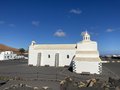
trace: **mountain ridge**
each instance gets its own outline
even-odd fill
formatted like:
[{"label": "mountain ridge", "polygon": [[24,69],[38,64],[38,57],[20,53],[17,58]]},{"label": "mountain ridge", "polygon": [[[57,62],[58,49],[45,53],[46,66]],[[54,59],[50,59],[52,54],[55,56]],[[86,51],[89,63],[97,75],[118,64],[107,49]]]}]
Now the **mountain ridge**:
[{"label": "mountain ridge", "polygon": [[12,47],[2,44],[0,44],[0,52],[5,51],[13,51],[15,53],[19,53],[19,49]]}]

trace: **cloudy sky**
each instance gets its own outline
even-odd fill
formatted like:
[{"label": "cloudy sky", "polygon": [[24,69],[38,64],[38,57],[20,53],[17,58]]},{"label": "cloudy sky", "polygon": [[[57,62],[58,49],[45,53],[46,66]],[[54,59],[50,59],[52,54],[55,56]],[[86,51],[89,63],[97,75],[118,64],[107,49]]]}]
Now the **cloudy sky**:
[{"label": "cloudy sky", "polygon": [[27,49],[30,44],[32,40],[34,40],[38,43],[47,43],[45,44],[52,43],[76,43],[82,40],[81,32],[82,34],[82,32],[87,30],[91,35],[91,39],[98,42],[99,49],[101,54],[116,53],[120,54],[120,0],[0,0],[0,43],[17,48],[21,48],[22,47]]}]

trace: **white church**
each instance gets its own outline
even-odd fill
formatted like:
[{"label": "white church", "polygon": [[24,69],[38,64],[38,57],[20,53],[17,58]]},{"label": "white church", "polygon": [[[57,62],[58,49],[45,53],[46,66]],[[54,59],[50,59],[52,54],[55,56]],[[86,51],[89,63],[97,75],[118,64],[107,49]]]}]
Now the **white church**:
[{"label": "white church", "polygon": [[102,71],[102,63],[100,58],[99,57],[99,53],[97,47],[97,42],[93,41],[90,40],[90,36],[87,31],[83,34],[83,40],[80,42],[76,44],[36,44],[35,40],[34,42],[33,40],[31,44],[29,47],[29,56],[28,65],[39,66],[50,66],[59,67],[70,66],[71,63],[74,62],[73,68],[75,73],[85,73],[96,74],[100,74]]}]

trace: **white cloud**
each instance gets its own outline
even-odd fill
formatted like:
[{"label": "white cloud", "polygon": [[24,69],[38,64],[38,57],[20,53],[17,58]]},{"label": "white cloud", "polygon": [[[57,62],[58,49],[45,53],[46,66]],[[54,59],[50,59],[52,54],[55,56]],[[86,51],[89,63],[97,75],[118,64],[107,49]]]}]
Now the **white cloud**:
[{"label": "white cloud", "polygon": [[35,26],[39,26],[40,22],[38,21],[32,21],[32,25]]},{"label": "white cloud", "polygon": [[15,24],[9,24],[10,27],[15,27]]},{"label": "white cloud", "polygon": [[6,22],[4,21],[0,21],[0,24],[4,24]]},{"label": "white cloud", "polygon": [[77,14],[81,14],[83,12],[79,9],[72,9],[71,8],[70,13]]},{"label": "white cloud", "polygon": [[54,34],[54,36],[61,37],[65,37],[66,35],[66,34],[62,29],[58,29]]},{"label": "white cloud", "polygon": [[6,22],[1,20],[0,23],[1,25],[4,24],[10,27],[15,27],[15,24]]},{"label": "white cloud", "polygon": [[109,28],[105,31],[108,32],[112,32],[116,30]]}]

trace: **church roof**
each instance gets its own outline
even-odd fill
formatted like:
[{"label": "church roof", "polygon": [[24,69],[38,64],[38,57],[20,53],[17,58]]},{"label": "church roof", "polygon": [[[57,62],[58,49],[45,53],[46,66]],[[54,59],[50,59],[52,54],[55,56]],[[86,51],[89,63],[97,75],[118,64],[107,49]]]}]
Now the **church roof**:
[{"label": "church roof", "polygon": [[99,54],[98,51],[76,51],[76,54]]},{"label": "church roof", "polygon": [[99,58],[87,58],[75,57],[74,60],[79,61],[88,61],[91,62],[100,61],[102,60],[98,57]]},{"label": "church roof", "polygon": [[96,41],[90,41],[92,40],[88,41],[85,41],[83,40],[77,43],[89,44],[88,43],[90,44],[97,43]]},{"label": "church roof", "polygon": [[88,36],[89,35],[87,31],[85,31],[84,35]]},{"label": "church roof", "polygon": [[47,50],[51,49],[53,50],[54,49],[76,49],[76,44],[36,44],[38,45],[34,45],[34,49],[49,49]]}]

